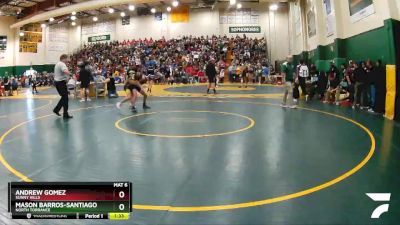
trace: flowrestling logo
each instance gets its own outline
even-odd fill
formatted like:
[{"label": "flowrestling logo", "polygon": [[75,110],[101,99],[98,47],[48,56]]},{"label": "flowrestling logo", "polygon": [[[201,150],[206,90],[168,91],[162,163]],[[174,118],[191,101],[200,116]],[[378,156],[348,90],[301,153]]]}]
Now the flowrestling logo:
[{"label": "flowrestling logo", "polygon": [[[380,202],[388,202],[390,201],[391,193],[367,193],[365,194],[373,200],[373,201]],[[379,206],[372,212],[371,217],[373,219],[379,219],[382,214],[389,211],[389,204],[383,204]]]}]

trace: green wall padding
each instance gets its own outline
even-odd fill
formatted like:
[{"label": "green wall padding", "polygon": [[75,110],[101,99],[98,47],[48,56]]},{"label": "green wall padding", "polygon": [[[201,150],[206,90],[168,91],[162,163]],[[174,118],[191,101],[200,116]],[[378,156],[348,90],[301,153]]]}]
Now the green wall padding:
[{"label": "green wall padding", "polygon": [[14,71],[14,67],[0,67],[0,77],[4,77],[6,74],[11,75],[15,72],[12,71]]},{"label": "green wall padding", "polygon": [[388,50],[388,45],[393,45],[387,42],[388,36],[387,32],[385,31],[385,27],[381,27],[362,34],[357,35],[352,37],[345,40],[344,45],[346,50],[345,53],[345,58],[350,59],[357,61],[365,61],[368,59],[375,61],[379,59],[385,62],[391,61]]},{"label": "green wall padding", "polygon": [[329,70],[330,66],[330,60],[316,60],[315,63],[316,66],[318,71],[322,71],[327,72]]},{"label": "green wall padding", "polygon": [[400,41],[394,35],[400,27],[400,21],[389,19],[384,21],[384,26],[346,39],[335,39],[334,43],[324,46],[319,46],[315,49],[308,52],[302,52],[301,54],[293,56],[295,64],[299,59],[308,55],[307,62],[309,64],[315,63],[320,68],[325,70],[330,60],[335,60],[335,64],[339,67],[342,63],[346,63],[351,59],[357,61],[365,61],[369,59],[376,62],[379,58],[384,64],[395,64],[396,60],[399,60],[400,56],[399,54],[395,52],[395,43]]},{"label": "green wall padding", "polygon": [[334,59],[335,65],[338,67],[336,68],[340,68],[341,65],[344,64],[347,66],[348,65],[348,61],[344,58],[336,58]]}]

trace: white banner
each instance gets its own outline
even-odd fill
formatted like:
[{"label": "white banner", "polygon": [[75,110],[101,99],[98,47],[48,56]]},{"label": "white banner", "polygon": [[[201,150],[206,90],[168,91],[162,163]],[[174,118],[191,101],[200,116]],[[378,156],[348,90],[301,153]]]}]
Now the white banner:
[{"label": "white banner", "polygon": [[65,44],[60,43],[58,44],[54,43],[50,43],[48,47],[48,51],[57,52],[66,52],[67,50],[67,45]]},{"label": "white banner", "polygon": [[220,24],[259,24],[259,11],[245,8],[245,9],[238,10],[225,12],[220,12],[220,16],[219,21]]},{"label": "white banner", "polygon": [[334,35],[335,31],[335,27],[336,25],[334,11],[332,7],[332,0],[324,0],[325,9],[326,17],[326,37],[330,37],[330,36]]},{"label": "white banner", "polygon": [[336,21],[335,23],[335,18],[334,14],[330,14],[332,15],[328,15],[326,19],[326,33],[327,31],[326,36],[328,37],[334,35],[335,31]]},{"label": "white banner", "polygon": [[349,2],[349,7],[351,19],[351,22],[354,23],[375,13],[374,8],[373,1],[371,0],[365,0],[359,1],[361,0],[348,0]]},{"label": "white banner", "polygon": [[294,11],[295,27],[295,32],[297,36],[301,34],[302,32],[301,14],[301,11],[299,3],[295,3],[294,6]]},{"label": "white banner", "polygon": [[397,2],[397,6],[399,13],[400,11],[400,0],[395,1]]}]

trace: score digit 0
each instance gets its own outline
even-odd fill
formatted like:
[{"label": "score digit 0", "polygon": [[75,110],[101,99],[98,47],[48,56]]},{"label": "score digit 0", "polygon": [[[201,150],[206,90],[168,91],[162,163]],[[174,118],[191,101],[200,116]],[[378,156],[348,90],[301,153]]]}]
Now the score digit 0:
[{"label": "score digit 0", "polygon": [[125,193],[122,191],[119,192],[119,196],[122,200],[125,196]]}]

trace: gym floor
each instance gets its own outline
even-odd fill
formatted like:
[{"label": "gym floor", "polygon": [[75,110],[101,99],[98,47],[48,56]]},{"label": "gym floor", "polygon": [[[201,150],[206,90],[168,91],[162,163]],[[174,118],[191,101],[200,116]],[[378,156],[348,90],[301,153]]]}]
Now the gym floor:
[{"label": "gym floor", "polygon": [[[51,112],[58,99],[54,89],[42,90],[35,96],[23,93],[16,97],[0,100],[0,209],[0,224],[111,224],[111,221],[36,221],[10,220],[7,211],[7,183],[13,181],[133,181],[133,193],[134,211],[130,220],[117,224],[247,224],[398,224],[400,212],[400,124],[366,112],[344,107],[322,104],[316,100],[308,104],[301,103],[298,110],[284,109],[279,106],[282,91],[280,87],[264,85],[240,88],[236,85],[222,85],[218,95],[205,95],[205,85],[183,86],[155,86],[149,101],[150,110],[143,111],[140,106],[138,114],[131,114],[126,104],[120,111],[114,107],[118,99],[99,99],[84,103],[70,99],[70,111],[74,119],[67,121],[55,116]],[[380,219],[370,219],[372,211],[381,204],[370,199],[365,193],[391,193],[389,212],[382,215]]]}]

